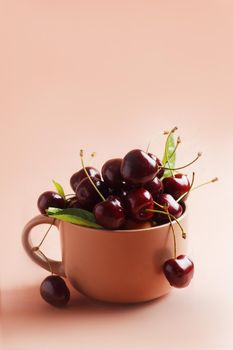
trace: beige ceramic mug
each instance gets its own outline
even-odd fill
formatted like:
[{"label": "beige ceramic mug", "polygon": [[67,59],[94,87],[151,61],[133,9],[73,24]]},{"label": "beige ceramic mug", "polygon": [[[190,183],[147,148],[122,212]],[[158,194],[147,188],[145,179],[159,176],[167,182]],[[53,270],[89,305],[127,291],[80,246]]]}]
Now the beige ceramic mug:
[{"label": "beige ceramic mug", "polygon": [[[33,227],[44,223],[53,224],[57,227],[60,232],[62,255],[62,261],[49,260],[53,272],[61,276],[66,277],[74,288],[88,297],[103,301],[125,303],[142,302],[152,300],[168,293],[171,288],[163,273],[162,268],[163,263],[168,259],[173,257],[174,247],[173,237],[170,224],[165,224],[160,226],[142,229],[130,230],[103,230],[84,227],[61,221],[41,215],[40,214],[27,223],[23,231],[23,246],[31,259],[45,269],[49,270],[48,262],[44,260],[33,250],[33,246],[30,237],[30,233]],[[173,225],[175,231],[177,247],[177,255],[186,253],[186,240],[182,238],[181,230],[175,221]],[[187,216],[186,211],[178,220],[186,232]]]}]

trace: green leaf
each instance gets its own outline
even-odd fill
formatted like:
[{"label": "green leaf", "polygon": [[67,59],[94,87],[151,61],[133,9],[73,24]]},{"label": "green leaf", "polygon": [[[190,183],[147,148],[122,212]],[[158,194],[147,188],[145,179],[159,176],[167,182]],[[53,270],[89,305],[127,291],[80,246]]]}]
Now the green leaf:
[{"label": "green leaf", "polygon": [[47,216],[55,218],[64,221],[79,225],[84,226],[95,228],[102,228],[102,226],[98,225],[95,220],[94,214],[83,209],[73,208],[62,209],[50,207],[47,211]]},{"label": "green leaf", "polygon": [[[164,166],[164,167],[173,168],[175,167],[176,158],[176,154],[175,150],[176,148],[176,144],[173,131],[172,133],[171,131],[168,135],[165,146],[164,154],[163,157],[162,162]],[[163,177],[164,178],[170,176],[174,175],[173,174],[171,170],[165,170]]]},{"label": "green leaf", "polygon": [[63,209],[51,207],[49,207],[47,211],[48,214],[58,214],[62,215],[65,214],[75,216],[77,216],[84,219],[95,223],[96,222],[95,217],[93,213],[83,209],[77,208],[67,208]]},{"label": "green leaf", "polygon": [[57,182],[54,180],[52,180],[54,185],[55,185],[55,187],[59,195],[65,199],[66,199],[65,196],[64,190],[62,186]]}]

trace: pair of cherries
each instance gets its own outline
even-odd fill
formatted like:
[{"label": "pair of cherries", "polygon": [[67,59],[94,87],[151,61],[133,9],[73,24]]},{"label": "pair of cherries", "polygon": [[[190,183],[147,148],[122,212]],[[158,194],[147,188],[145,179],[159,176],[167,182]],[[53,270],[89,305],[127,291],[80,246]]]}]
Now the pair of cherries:
[{"label": "pair of cherries", "polygon": [[[188,286],[193,276],[194,270],[194,265],[190,258],[184,255],[180,255],[175,259],[170,259],[165,262],[163,266],[163,270],[165,275],[167,279],[171,285],[178,288],[182,288]],[[54,275],[50,275],[43,280],[40,287],[40,293],[42,297],[45,301],[53,306],[58,307],[63,307],[69,302],[70,298],[70,292],[64,280],[60,276]]]}]

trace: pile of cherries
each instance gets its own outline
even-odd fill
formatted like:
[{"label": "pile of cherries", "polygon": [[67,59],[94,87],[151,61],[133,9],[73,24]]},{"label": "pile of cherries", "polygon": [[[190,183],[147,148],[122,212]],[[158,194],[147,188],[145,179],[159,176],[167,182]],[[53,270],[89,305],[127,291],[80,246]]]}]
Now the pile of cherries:
[{"label": "pile of cherries", "polygon": [[96,168],[88,166],[73,174],[70,180],[70,184],[74,192],[74,196],[67,200],[55,192],[49,191],[42,193],[38,200],[38,207],[42,214],[46,214],[46,210],[50,207],[63,208],[81,208],[93,212],[98,224],[107,229],[131,229],[144,227],[140,223],[146,223],[147,227],[165,223],[169,221],[168,215],[156,211],[166,206],[168,212],[173,218],[177,218],[182,215],[184,206],[181,203],[186,199],[185,196],[179,204],[178,200],[190,190],[190,182],[187,175],[178,173],[173,176],[167,177],[161,180],[164,173],[164,168],[160,160],[155,155],[136,149],[127,153],[123,159],[119,158],[111,159],[104,163],[100,173]]},{"label": "pile of cherries", "polygon": [[[102,165],[101,173],[93,166],[84,166],[83,151],[80,152],[82,168],[71,176],[70,184],[75,194],[68,198],[52,191],[48,191],[41,194],[38,200],[38,207],[41,213],[46,215],[48,207],[53,207],[62,209],[69,208],[80,208],[93,213],[97,223],[105,229],[113,230],[122,229],[137,229],[159,225],[170,222],[172,228],[174,240],[174,257],[166,261],[163,265],[163,271],[167,279],[172,286],[179,288],[185,287],[189,284],[194,272],[194,265],[191,259],[184,255],[176,256],[175,239],[172,223],[181,216],[185,208],[184,203],[188,196],[193,184],[194,176],[190,184],[187,175],[177,172],[181,167],[177,169],[171,169],[168,162],[164,165],[154,154],[138,149],[134,149],[127,153],[124,158],[115,158],[107,161]],[[70,293],[63,279],[52,274],[43,281],[40,288],[41,296],[49,303],[55,306],[64,306],[69,301]],[[170,171],[170,176],[165,175],[166,170]],[[186,234],[182,231],[184,239]],[[196,159],[188,165],[193,163],[200,155]]]}]

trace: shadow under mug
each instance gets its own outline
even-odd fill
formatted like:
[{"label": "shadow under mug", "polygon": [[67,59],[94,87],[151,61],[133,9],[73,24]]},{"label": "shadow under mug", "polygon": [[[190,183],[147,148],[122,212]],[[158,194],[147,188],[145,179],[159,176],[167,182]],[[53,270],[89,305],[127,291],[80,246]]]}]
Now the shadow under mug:
[{"label": "shadow under mug", "polygon": [[[171,287],[164,275],[162,269],[163,263],[174,255],[174,244],[171,226],[169,223],[149,228],[132,230],[103,230],[79,226],[42,215],[38,215],[29,221],[24,228],[22,238],[23,246],[27,253],[33,261],[45,269],[49,271],[49,264],[34,251],[30,236],[32,228],[41,224],[52,224],[56,226],[60,232],[62,256],[62,261],[56,261],[48,258],[53,272],[58,275],[66,277],[74,288],[83,294],[93,299],[110,302],[127,303],[143,302],[155,299],[168,293]],[[177,256],[186,253],[186,240],[182,238],[181,230],[176,222],[173,223],[176,238],[177,250]],[[178,220],[187,233],[187,209]]]}]

